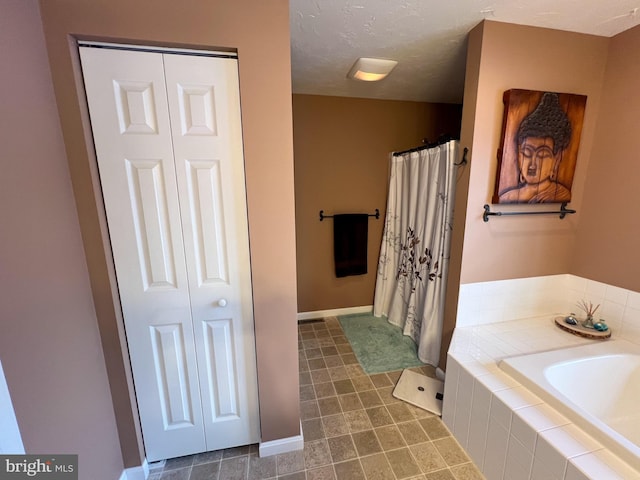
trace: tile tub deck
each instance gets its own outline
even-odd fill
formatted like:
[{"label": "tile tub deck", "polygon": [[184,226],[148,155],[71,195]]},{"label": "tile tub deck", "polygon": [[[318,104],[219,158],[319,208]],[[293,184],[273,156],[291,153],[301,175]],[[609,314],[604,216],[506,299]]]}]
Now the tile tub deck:
[{"label": "tile tub deck", "polygon": [[[442,420],[488,480],[588,480],[640,479],[640,474],[512,378],[498,367],[498,362],[506,357],[581,345],[599,341],[581,338],[562,331],[553,324],[554,315],[458,328],[454,332],[448,355]],[[617,338],[615,329],[611,338]]]}]

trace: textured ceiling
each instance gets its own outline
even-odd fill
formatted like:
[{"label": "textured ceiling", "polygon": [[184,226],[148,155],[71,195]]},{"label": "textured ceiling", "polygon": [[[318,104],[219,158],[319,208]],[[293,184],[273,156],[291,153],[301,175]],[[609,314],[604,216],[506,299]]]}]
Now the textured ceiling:
[{"label": "textured ceiling", "polygon": [[[640,0],[353,0],[290,0],[292,83],[293,93],[452,103],[462,103],[467,33],[483,19],[550,28],[610,37],[640,23]],[[358,57],[391,58],[400,63],[386,79],[379,82],[360,82],[346,78],[346,74]]]}]

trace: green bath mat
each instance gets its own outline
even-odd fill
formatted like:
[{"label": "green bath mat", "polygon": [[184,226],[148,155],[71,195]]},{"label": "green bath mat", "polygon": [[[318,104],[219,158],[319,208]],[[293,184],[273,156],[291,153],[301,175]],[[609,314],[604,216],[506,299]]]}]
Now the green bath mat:
[{"label": "green bath mat", "polygon": [[417,358],[417,346],[411,338],[403,334],[400,328],[388,322],[386,317],[375,317],[370,313],[339,316],[338,318],[343,330],[353,349],[355,354],[366,374],[373,374],[425,365]]}]

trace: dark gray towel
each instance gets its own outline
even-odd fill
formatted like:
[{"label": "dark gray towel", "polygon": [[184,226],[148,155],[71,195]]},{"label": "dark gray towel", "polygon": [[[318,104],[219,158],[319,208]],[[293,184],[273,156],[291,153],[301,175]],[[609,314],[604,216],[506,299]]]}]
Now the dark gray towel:
[{"label": "dark gray towel", "polygon": [[334,249],[335,271],[337,277],[366,274],[367,270],[368,217],[368,214],[339,214],[334,216]]}]

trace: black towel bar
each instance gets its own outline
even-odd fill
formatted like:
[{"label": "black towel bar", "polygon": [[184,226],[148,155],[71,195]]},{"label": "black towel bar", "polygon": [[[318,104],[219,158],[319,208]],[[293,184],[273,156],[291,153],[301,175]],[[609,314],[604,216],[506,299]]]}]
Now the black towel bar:
[{"label": "black towel bar", "polygon": [[484,204],[483,222],[489,222],[489,216],[500,216],[523,215],[543,215],[552,214],[559,215],[559,218],[562,219],[568,214],[575,214],[577,210],[567,209],[567,202],[563,202],[559,210],[555,211],[522,211],[496,212],[492,212],[488,204]]},{"label": "black towel bar", "polygon": [[[324,220],[322,219],[328,218],[332,218],[335,216],[333,215],[327,215],[323,214],[324,210],[320,210],[319,215],[320,222]],[[369,217],[374,217],[379,220],[380,214],[379,209],[376,208],[374,214],[368,214]]]}]

